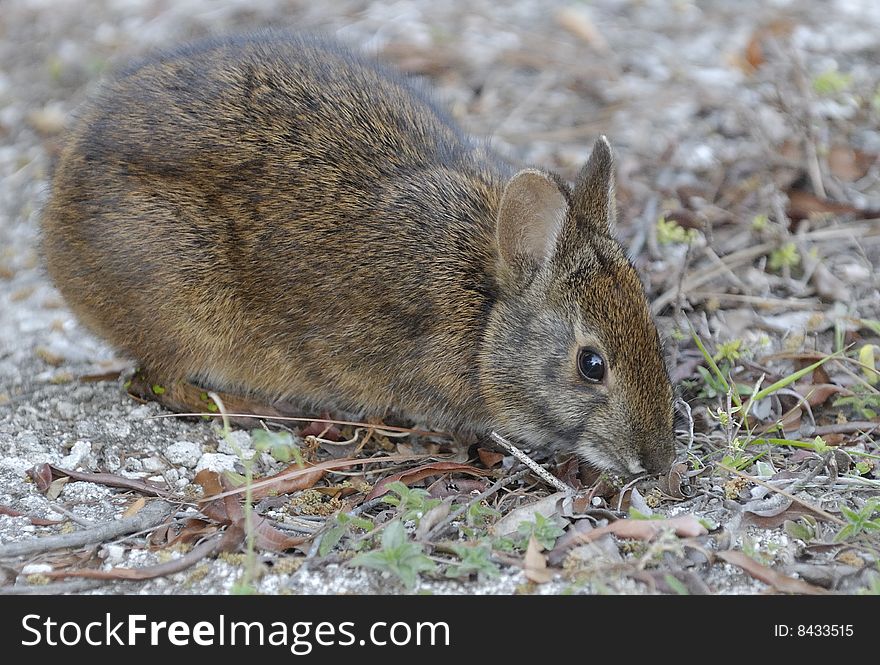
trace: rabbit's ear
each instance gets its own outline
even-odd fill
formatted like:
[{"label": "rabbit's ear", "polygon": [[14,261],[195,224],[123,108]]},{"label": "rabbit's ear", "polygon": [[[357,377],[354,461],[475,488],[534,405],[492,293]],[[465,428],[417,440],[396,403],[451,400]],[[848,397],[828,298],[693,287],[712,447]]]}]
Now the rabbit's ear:
[{"label": "rabbit's ear", "polygon": [[582,229],[610,236],[613,229],[616,215],[614,164],[612,149],[606,137],[602,135],[596,142],[587,162],[578,175],[572,197],[572,208],[577,225]]},{"label": "rabbit's ear", "polygon": [[551,175],[535,169],[527,169],[519,172],[510,179],[503,193],[498,214],[496,232],[501,258],[510,267],[541,265],[551,258],[555,250],[557,239],[567,216],[569,207],[567,198],[563,193],[560,183]]}]

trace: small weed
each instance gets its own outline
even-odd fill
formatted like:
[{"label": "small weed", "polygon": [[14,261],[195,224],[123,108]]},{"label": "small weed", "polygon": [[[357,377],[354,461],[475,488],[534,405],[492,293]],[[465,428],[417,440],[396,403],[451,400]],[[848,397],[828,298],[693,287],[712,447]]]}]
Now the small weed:
[{"label": "small weed", "polygon": [[519,545],[521,549],[525,548],[530,538],[534,536],[540,545],[546,549],[552,549],[556,541],[565,531],[554,520],[545,517],[539,513],[535,513],[535,522],[523,522],[519,524],[517,531],[520,541]]},{"label": "small weed", "polygon": [[865,391],[867,390],[860,390],[858,386],[854,386],[853,395],[838,398],[833,402],[834,407],[850,407],[858,418],[865,420],[874,420],[880,412],[880,393]]},{"label": "small weed", "polygon": [[482,543],[473,546],[461,544],[455,544],[450,547],[460,559],[459,563],[450,564],[445,571],[445,576],[453,578],[463,578],[475,575],[482,581],[499,576],[500,572],[499,568],[491,559],[491,546]]},{"label": "small weed", "polygon": [[427,491],[421,488],[410,488],[400,481],[396,481],[388,485],[389,493],[382,498],[384,502],[397,507],[403,520],[417,522],[430,509],[440,504],[440,500],[432,499]]},{"label": "small weed", "polygon": [[419,575],[423,572],[432,572],[436,570],[436,564],[422,552],[422,545],[408,540],[403,524],[400,520],[396,519],[383,530],[381,541],[381,549],[359,554],[352,559],[352,565],[367,567],[392,574],[402,581],[407,588],[411,590],[415,587]]},{"label": "small weed", "polygon": [[812,86],[815,92],[821,96],[832,97],[841,93],[848,89],[852,82],[852,75],[842,73],[834,69],[829,69],[816,76],[812,82]]},{"label": "small weed", "polygon": [[254,448],[259,452],[265,452],[272,456],[277,462],[288,463],[293,459],[299,465],[303,465],[302,453],[299,447],[294,441],[293,435],[285,431],[274,432],[263,429],[253,429],[250,433]]},{"label": "small weed", "polygon": [[684,244],[690,242],[696,238],[699,233],[694,229],[686,229],[673,220],[668,220],[664,217],[660,217],[656,223],[657,239],[660,245],[679,244]]},{"label": "small weed", "polygon": [[361,517],[354,517],[341,512],[334,517],[335,524],[323,535],[319,548],[319,556],[326,556],[340,541],[346,533],[351,533],[353,529],[358,529],[365,532],[373,531],[374,525],[371,520]]},{"label": "small weed", "polygon": [[794,243],[786,243],[785,245],[771,252],[768,265],[771,270],[778,271],[784,268],[794,268],[800,264],[801,258],[796,246]]},{"label": "small weed", "polygon": [[720,344],[719,344],[713,358],[718,363],[728,363],[732,365],[743,356],[742,345],[743,339],[734,339]]},{"label": "small weed", "polygon": [[817,533],[817,522],[812,516],[804,516],[797,521],[786,520],[783,524],[783,528],[786,534],[793,538],[808,543],[816,539]]},{"label": "small weed", "polygon": [[860,510],[856,511],[842,505],[840,507],[841,512],[848,523],[838,532],[835,538],[838,542],[870,531],[880,531],[880,518],[876,519],[872,519],[880,510],[880,499],[875,498],[868,501]]}]

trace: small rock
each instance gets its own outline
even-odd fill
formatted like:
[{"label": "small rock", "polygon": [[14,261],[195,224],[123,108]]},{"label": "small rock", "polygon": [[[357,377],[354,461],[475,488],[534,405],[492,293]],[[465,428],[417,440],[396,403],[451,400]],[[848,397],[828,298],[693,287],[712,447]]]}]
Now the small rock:
[{"label": "small rock", "polygon": [[225,437],[221,437],[219,441],[218,450],[222,453],[239,456],[239,451],[243,453],[252,449],[252,444],[250,434],[243,430],[233,430]]},{"label": "small rock", "polygon": [[204,453],[195,468],[196,473],[206,469],[220,473],[227,471],[234,471],[235,465],[239,460],[237,456],[218,453]]},{"label": "small rock", "polygon": [[155,473],[163,471],[167,465],[160,457],[152,456],[142,460],[142,466],[144,470],[151,473]]},{"label": "small rock", "polygon": [[187,441],[182,440],[169,445],[164,452],[167,459],[174,464],[189,468],[195,467],[198,463],[202,455],[201,445]]},{"label": "small rock", "polygon": [[105,549],[107,554],[105,562],[114,564],[122,562],[124,558],[126,549],[124,546],[116,544],[107,545]]},{"label": "small rock", "polygon": [[27,564],[22,567],[21,572],[24,575],[30,575],[47,573],[52,571],[53,567],[48,564],[41,564],[35,563],[33,564]]},{"label": "small rock", "polygon": [[73,445],[69,454],[62,458],[58,464],[60,468],[71,470],[75,470],[82,463],[85,458],[91,454],[91,443],[87,441],[76,441]]},{"label": "small rock", "polygon": [[147,418],[152,415],[152,411],[148,405],[144,404],[134,408],[129,412],[128,417],[129,420],[143,420]]}]

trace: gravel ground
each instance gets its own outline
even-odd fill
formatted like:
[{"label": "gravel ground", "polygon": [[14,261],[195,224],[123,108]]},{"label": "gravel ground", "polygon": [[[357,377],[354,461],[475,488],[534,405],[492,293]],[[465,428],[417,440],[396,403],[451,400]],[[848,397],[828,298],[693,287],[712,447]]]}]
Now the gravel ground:
[{"label": "gravel ground", "polygon": [[[876,94],[880,45],[880,5],[872,0],[708,2],[601,0],[587,4],[542,0],[509,2],[399,0],[395,2],[336,1],[86,0],[74,3],[48,0],[5,0],[0,15],[0,505],[37,517],[99,523],[117,519],[133,499],[93,483],[71,482],[51,501],[24,476],[33,465],[47,461],[60,467],[161,479],[185,491],[196,469],[225,467],[236,459],[219,449],[217,429],[208,423],[146,418],[162,411],[156,404],[140,404],[125,395],[118,380],[82,381],[120,366],[112,350],[77,324],[44,274],[38,253],[39,217],[52,165],[74,110],[106,68],[151,48],[205,35],[264,26],[319,29],[363,50],[379,52],[402,69],[428,77],[463,125],[518,161],[552,168],[572,178],[599,133],[609,135],[619,156],[621,237],[641,253],[640,267],[654,296],[667,289],[684,256],[656,248],[656,239],[644,230],[683,188],[723,188],[762,173],[754,166],[777,158],[804,118],[821,118],[822,144],[832,144],[837,131],[864,153],[880,154],[878,123],[859,120],[860,94]],[[266,593],[397,593],[397,587],[379,573],[334,564],[264,574],[257,589]],[[102,593],[227,593],[241,573],[238,563],[220,558],[183,573],[147,582],[88,583]],[[879,318],[876,245],[863,256],[839,258],[834,274],[852,275],[846,290],[864,318]],[[457,583],[423,580],[417,590],[438,593],[512,593],[524,589],[523,573],[512,567],[498,581]],[[717,564],[703,580],[716,593],[758,593],[769,587],[730,564]],[[830,183],[828,192],[860,208],[880,209],[876,164],[858,183]],[[809,81],[827,71],[846,72],[848,90],[831,98],[805,95],[799,75]],[[98,551],[107,564],[133,566],[158,561],[160,554],[121,543]],[[0,515],[0,544],[23,540],[54,529],[32,525],[27,518]],[[753,199],[726,209],[736,215],[778,206],[779,183],[755,182]],[[744,537],[790,561],[793,546],[785,532],[745,530]],[[0,585],[22,584],[24,575],[60,565],[37,558],[0,567]],[[643,593],[647,588],[629,577],[576,587],[577,592]],[[750,71],[750,49],[759,30],[781,34],[757,71]],[[531,593],[561,593],[572,586],[561,579],[529,589]],[[716,500],[714,519],[727,517]],[[828,321],[844,311],[828,307]],[[772,342],[781,349],[787,332]],[[710,317],[710,331],[722,325]]]}]

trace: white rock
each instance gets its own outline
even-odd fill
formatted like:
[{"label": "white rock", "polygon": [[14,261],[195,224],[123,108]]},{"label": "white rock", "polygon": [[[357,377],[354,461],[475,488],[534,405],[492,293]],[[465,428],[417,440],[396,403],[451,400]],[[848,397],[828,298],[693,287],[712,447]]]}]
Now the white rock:
[{"label": "white rock", "polygon": [[227,471],[234,471],[235,465],[239,460],[237,456],[218,453],[205,453],[200,459],[195,469],[196,473],[206,469],[220,473]]},{"label": "white rock", "polygon": [[27,564],[22,567],[21,573],[24,575],[30,575],[46,573],[50,572],[54,569],[51,565],[47,564],[39,564],[36,563],[32,564]]},{"label": "white rock", "polygon": [[143,469],[148,472],[154,473],[163,471],[166,467],[166,463],[160,458],[156,456],[152,456],[142,460]]},{"label": "white rock", "polygon": [[126,549],[123,545],[114,544],[105,546],[107,554],[105,562],[114,564],[122,562],[124,558]]},{"label": "white rock", "polygon": [[91,443],[87,441],[76,441],[73,445],[69,454],[61,459],[58,466],[65,469],[74,470],[80,465],[85,458],[91,454]]},{"label": "white rock", "polygon": [[219,452],[238,456],[239,452],[244,453],[252,448],[251,438],[248,432],[241,430],[235,430],[230,432],[228,436],[220,438],[218,448]]},{"label": "white rock", "polygon": [[189,441],[182,440],[169,445],[164,452],[167,459],[174,464],[189,468],[195,467],[202,455],[202,450],[200,445]]}]

